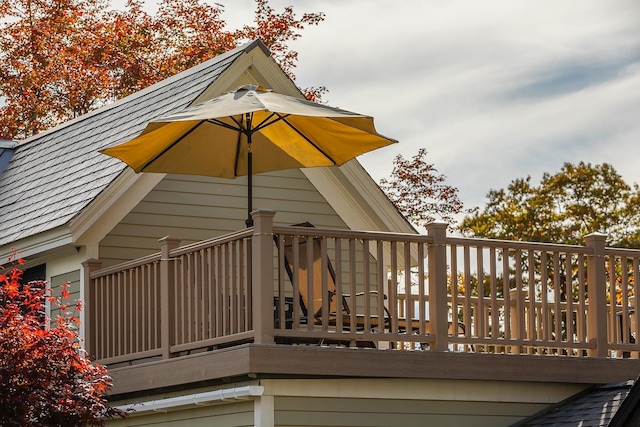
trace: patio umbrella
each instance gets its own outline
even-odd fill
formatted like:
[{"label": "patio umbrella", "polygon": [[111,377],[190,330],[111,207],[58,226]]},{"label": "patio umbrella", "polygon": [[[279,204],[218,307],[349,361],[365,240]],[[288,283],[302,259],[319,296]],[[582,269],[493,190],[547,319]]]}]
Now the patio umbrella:
[{"label": "patio umbrella", "polygon": [[223,95],[157,119],[150,123],[139,136],[127,142],[100,151],[123,161],[137,172],[171,173],[230,178],[248,175],[248,213],[247,226],[251,226],[252,196],[252,174],[285,169],[340,165],[361,154],[397,142],[377,133],[371,117],[276,93],[255,85],[245,85]]}]

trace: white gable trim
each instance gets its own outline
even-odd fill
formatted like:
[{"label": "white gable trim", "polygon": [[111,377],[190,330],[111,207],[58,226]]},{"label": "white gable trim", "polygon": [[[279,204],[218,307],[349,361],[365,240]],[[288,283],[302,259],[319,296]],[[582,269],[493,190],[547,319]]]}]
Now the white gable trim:
[{"label": "white gable trim", "polygon": [[31,265],[36,258],[36,256],[40,257],[49,251],[58,249],[64,246],[69,246],[73,243],[66,226],[62,226],[22,239],[13,242],[0,248],[0,259],[3,263],[16,251],[18,256],[27,259]]},{"label": "white gable trim", "polygon": [[302,169],[302,171],[344,221],[351,229],[401,232],[406,233],[416,233],[415,229],[406,221],[360,164],[355,159],[337,168],[314,168]]},{"label": "white gable trim", "polygon": [[69,224],[70,233],[75,244],[83,246],[97,246],[107,233],[121,221],[165,176],[165,174],[145,173],[137,174],[130,168],[126,168],[120,175]]},{"label": "white gable trim", "polygon": [[281,69],[272,57],[266,55],[262,49],[253,49],[246,52],[232,63],[228,67],[192,104],[196,104],[221,95],[243,84],[259,84],[276,92],[287,95],[292,96],[302,97],[301,92],[291,80]]}]

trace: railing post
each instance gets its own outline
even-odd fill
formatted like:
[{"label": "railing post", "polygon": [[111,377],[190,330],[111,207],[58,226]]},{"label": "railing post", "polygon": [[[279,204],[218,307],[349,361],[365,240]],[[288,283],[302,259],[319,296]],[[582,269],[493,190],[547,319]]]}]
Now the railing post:
[{"label": "railing post", "polygon": [[[435,343],[431,344],[431,349],[435,351],[446,351],[448,348],[448,331],[449,313],[447,302],[447,270],[446,247],[446,237],[447,223],[436,221],[426,225],[428,235],[433,237],[433,243],[429,245],[428,252],[429,316],[430,332],[435,338]],[[457,330],[455,323],[458,319],[451,319],[454,323],[453,331]]]},{"label": "railing post", "polygon": [[590,357],[606,357],[608,353],[607,318],[606,281],[605,248],[605,242],[607,235],[599,233],[593,233],[585,236],[586,246],[592,249],[592,254],[588,255],[587,260],[587,275],[588,297],[587,324],[587,339],[596,343],[596,348],[587,350]]},{"label": "railing post", "polygon": [[175,341],[175,308],[173,304],[175,300],[175,262],[170,257],[170,251],[178,247],[181,240],[169,236],[158,239],[161,246],[160,275],[160,313],[161,337],[162,358],[167,359],[171,357],[171,347]]},{"label": "railing post", "polygon": [[273,219],[276,211],[261,209],[252,212],[254,231],[252,238],[252,251],[251,278],[253,305],[253,316],[254,342],[258,344],[274,344],[274,317],[273,313],[274,307],[274,289],[273,230]]},{"label": "railing post", "polygon": [[95,337],[96,332],[95,328],[96,322],[96,312],[97,306],[95,296],[95,290],[91,278],[91,273],[101,268],[102,262],[92,258],[82,262],[83,270],[84,302],[84,347],[87,353],[91,356],[97,356],[94,341],[97,337]]},{"label": "railing post", "polygon": [[[511,338],[517,340],[522,340],[524,337],[522,333],[522,328],[524,321],[524,305],[521,297],[523,293],[517,289],[509,289],[508,294],[508,301],[510,305],[510,328]],[[513,345],[509,347],[512,354],[518,354],[522,352],[523,347],[518,345]]]}]

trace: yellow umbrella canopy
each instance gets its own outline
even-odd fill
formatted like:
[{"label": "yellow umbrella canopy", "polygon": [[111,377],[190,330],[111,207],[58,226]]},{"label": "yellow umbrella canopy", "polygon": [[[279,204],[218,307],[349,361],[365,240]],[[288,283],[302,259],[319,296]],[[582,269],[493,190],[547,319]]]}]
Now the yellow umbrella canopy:
[{"label": "yellow umbrella canopy", "polygon": [[340,165],[364,153],[397,142],[377,133],[371,117],[272,92],[255,85],[244,85],[231,92],[150,122],[140,135],[132,140],[100,151],[121,160],[138,172],[170,173],[232,178],[249,175],[249,192],[248,209],[250,214],[252,201],[252,174],[285,169]]}]

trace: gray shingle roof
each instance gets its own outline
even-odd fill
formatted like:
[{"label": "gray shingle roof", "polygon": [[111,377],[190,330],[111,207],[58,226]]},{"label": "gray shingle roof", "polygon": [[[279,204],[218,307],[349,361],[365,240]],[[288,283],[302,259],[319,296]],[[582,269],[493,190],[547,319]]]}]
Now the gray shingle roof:
[{"label": "gray shingle roof", "polygon": [[0,246],[67,224],[119,175],[127,165],[111,157],[98,153],[99,149],[131,139],[142,131],[148,122],[159,116],[185,107],[194,101],[239,56],[257,46],[266,49],[260,42],[256,41],[226,53],[112,104],[30,138],[19,144],[4,171],[0,171]]},{"label": "gray shingle roof", "polygon": [[[630,395],[634,381],[629,381],[607,385],[582,392],[515,424],[514,427],[535,426],[579,426],[583,427],[604,426],[609,426],[614,417],[625,401]],[[633,388],[635,394],[639,393],[637,388]],[[626,425],[624,423],[615,425]]]}]

